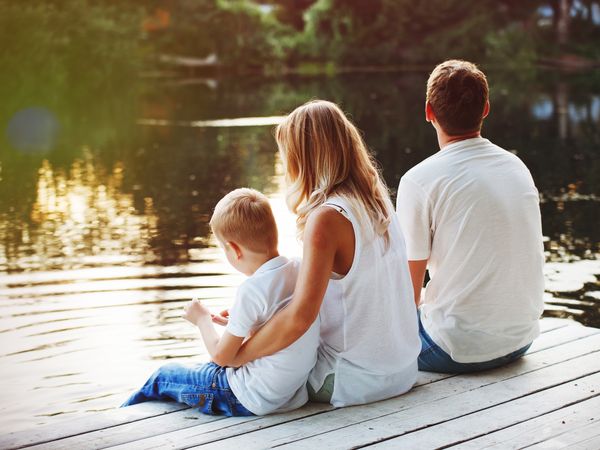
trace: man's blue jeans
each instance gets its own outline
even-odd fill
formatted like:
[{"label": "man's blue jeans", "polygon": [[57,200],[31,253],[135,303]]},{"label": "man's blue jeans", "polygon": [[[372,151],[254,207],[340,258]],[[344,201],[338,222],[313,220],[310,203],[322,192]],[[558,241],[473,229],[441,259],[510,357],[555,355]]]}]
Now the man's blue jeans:
[{"label": "man's blue jeans", "polygon": [[225,368],[210,362],[192,366],[187,366],[180,364],[172,363],[164,365],[154,372],[142,388],[131,396],[121,407],[128,406],[151,400],[174,400],[200,409],[203,413],[212,415],[216,414],[230,416],[250,416],[254,414],[246,409],[238,400],[232,391],[227,380]]},{"label": "man's blue jeans", "polygon": [[419,330],[422,346],[420,354],[418,358],[418,370],[443,373],[465,373],[474,372],[491,369],[503,366],[523,356],[530,346],[531,343],[509,354],[489,361],[473,363],[462,363],[454,361],[449,355],[436,344],[426,332],[422,324],[419,313]]}]

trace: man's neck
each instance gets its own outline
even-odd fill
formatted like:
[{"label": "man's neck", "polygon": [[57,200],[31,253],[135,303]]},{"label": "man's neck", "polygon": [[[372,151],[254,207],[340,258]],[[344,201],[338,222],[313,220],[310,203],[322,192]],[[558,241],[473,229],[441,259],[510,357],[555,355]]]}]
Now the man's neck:
[{"label": "man's neck", "polygon": [[481,135],[480,131],[477,131],[461,135],[448,135],[442,131],[437,130],[438,143],[440,148],[441,149],[450,144],[464,140],[471,139],[476,137],[480,137]]}]

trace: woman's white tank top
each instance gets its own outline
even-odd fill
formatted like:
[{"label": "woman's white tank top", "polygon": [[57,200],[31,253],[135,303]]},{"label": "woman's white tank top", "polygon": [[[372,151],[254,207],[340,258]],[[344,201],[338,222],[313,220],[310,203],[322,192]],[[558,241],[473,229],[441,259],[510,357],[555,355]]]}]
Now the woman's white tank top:
[{"label": "woman's white tank top", "polygon": [[404,393],[412,387],[417,377],[417,360],[421,347],[418,331],[418,322],[404,241],[397,218],[390,203],[391,221],[389,228],[389,244],[387,248],[383,237],[369,232],[371,227],[365,214],[354,210],[351,203],[341,196],[335,196],[327,199],[325,204],[335,208],[352,223],[355,237],[355,250],[351,270],[344,276],[333,275],[329,283],[320,312],[321,326],[318,360],[309,377],[309,384],[318,391],[328,374],[335,374],[333,395],[330,403],[335,406],[344,406],[372,402]]}]

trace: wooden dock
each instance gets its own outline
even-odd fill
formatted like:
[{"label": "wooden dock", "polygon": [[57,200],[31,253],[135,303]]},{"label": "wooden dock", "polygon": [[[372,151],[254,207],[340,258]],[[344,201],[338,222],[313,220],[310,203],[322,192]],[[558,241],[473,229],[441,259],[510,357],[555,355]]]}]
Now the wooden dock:
[{"label": "wooden dock", "polygon": [[497,448],[553,448],[600,449],[600,329],[590,328],[563,319],[542,319],[542,332],[523,359],[503,368],[471,375],[444,375],[421,372],[416,386],[405,395],[368,405],[336,409],[328,405],[311,404],[291,413],[249,418],[228,418],[204,415],[182,404],[153,402],[115,410],[30,430],[6,434],[0,437],[0,449],[30,448],[41,449],[183,449],[200,447],[249,450],[275,447],[317,449],[364,447],[421,449],[450,447],[464,449]]}]

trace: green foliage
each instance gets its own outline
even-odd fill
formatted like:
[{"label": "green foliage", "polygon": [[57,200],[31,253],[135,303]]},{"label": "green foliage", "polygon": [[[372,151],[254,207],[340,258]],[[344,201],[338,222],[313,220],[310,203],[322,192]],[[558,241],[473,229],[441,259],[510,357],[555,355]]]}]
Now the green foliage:
[{"label": "green foliage", "polygon": [[305,24],[303,15],[304,16],[305,11],[314,4],[318,0],[271,0],[267,2],[274,8],[275,18],[282,24],[292,27],[295,31],[303,31]]},{"label": "green foliage", "polygon": [[376,0],[370,2],[331,0],[319,0],[306,14],[306,32],[314,43],[311,49],[315,58],[319,55],[328,56],[330,60],[343,64],[359,65],[364,64],[388,64],[397,59],[398,41],[398,27],[392,23],[398,5],[392,1]]},{"label": "green foliage", "polygon": [[430,63],[453,57],[480,60],[487,56],[486,40],[489,35],[502,34],[503,30],[527,19],[535,12],[535,1],[530,8],[517,7],[510,1],[479,0],[475,2],[460,0],[430,0],[426,2],[415,2],[411,0],[375,0],[367,2],[359,0],[319,0],[305,14],[306,24],[305,33],[310,34],[312,57],[327,58],[343,65],[396,65],[410,63]]},{"label": "green foliage", "polygon": [[132,53],[136,50],[140,40],[139,25],[141,18],[141,10],[128,6],[106,4],[85,0],[62,1],[58,0],[30,0],[26,2],[16,2],[8,0],[0,0],[0,37],[3,47],[0,57],[1,67],[9,67],[25,72],[60,69],[71,73],[88,66],[94,67],[98,76],[105,76],[112,70],[111,66],[129,67],[140,61],[132,57]]},{"label": "green foliage", "polygon": [[15,90],[33,90],[49,92],[48,85],[55,87],[53,95],[66,94],[78,86],[98,86],[110,80],[129,76],[139,69],[142,57],[139,45],[140,39],[139,26],[141,11],[135,8],[106,5],[88,0],[50,1],[33,0],[19,3],[8,0],[0,0],[0,39],[3,47],[0,53],[0,66],[4,68],[0,76],[0,90],[13,94],[2,98],[15,98]]},{"label": "green foliage", "polygon": [[[142,58],[153,65],[162,54],[200,58],[215,55],[224,71],[235,72],[249,69],[276,72],[283,67],[338,65],[343,66],[429,64],[453,57],[506,66],[531,66],[540,57],[554,56],[559,49],[556,43],[555,26],[538,26],[538,7],[545,6],[557,12],[558,0],[429,0],[425,2],[410,0],[179,0],[175,1],[145,0],[126,2],[114,0],[31,0],[24,2],[0,0],[0,33],[4,46],[0,61],[10,68],[13,55],[28,54],[19,64],[25,74],[40,68],[62,73],[67,79],[93,65],[97,76],[114,76],[114,72],[139,68]],[[600,52],[595,42],[600,38],[600,27],[594,23],[591,10],[599,5],[596,0],[581,0],[571,21],[570,44],[562,50],[590,58],[599,58]],[[160,8],[168,15],[168,24],[143,32],[142,23]]]},{"label": "green foliage", "polygon": [[149,34],[148,39],[150,45],[158,52],[183,56],[204,57],[212,54],[217,55],[220,63],[229,67],[244,67],[261,66],[278,57],[278,34],[283,27],[271,16],[264,14],[256,4],[243,0],[180,0],[170,4],[169,9],[171,20],[169,26],[164,30]]},{"label": "green foliage", "polygon": [[533,38],[524,30],[516,26],[510,26],[495,33],[488,33],[485,37],[485,43],[486,59],[489,65],[493,65],[502,68],[507,69],[515,73],[531,73],[534,69],[534,63],[537,57],[536,46]]}]

